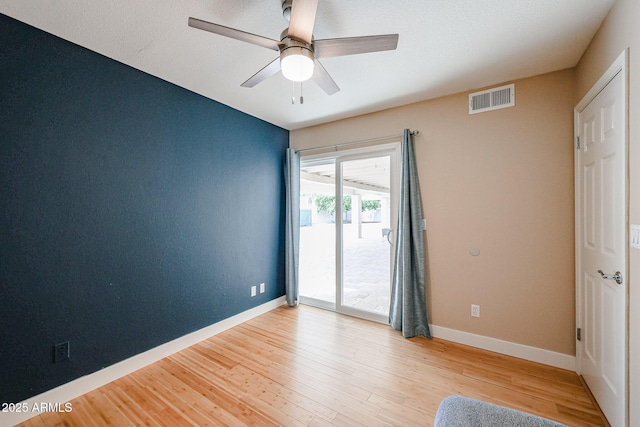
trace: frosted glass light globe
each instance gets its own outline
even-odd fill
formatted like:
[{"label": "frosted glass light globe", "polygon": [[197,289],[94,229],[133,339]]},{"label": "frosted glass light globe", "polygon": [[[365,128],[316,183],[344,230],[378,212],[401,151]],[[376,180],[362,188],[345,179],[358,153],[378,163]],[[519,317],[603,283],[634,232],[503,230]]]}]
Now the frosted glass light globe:
[{"label": "frosted glass light globe", "polygon": [[311,53],[308,49],[297,47],[291,47],[284,51],[281,56],[281,70],[284,77],[292,81],[297,82],[306,81],[312,77],[314,69],[314,61]]}]

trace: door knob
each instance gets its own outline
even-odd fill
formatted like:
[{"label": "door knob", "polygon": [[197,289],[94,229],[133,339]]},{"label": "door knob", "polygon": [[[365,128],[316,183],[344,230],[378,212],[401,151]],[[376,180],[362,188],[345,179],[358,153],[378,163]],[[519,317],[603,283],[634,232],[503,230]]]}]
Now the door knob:
[{"label": "door knob", "polygon": [[616,271],[616,273],[612,275],[610,274],[604,274],[602,270],[598,270],[603,279],[608,279],[615,280],[617,284],[622,284],[623,280],[622,276],[620,272],[621,271]]}]

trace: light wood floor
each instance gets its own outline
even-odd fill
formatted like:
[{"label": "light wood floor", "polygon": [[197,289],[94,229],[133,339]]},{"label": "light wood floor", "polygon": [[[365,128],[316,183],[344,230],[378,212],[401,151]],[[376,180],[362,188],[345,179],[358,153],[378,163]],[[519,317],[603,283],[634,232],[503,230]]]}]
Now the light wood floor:
[{"label": "light wood floor", "polygon": [[153,426],[204,425],[309,426],[432,426],[439,402],[448,395],[459,394],[522,410],[573,426],[602,426],[602,422],[579,378],[575,373],[436,339],[417,338],[406,340],[388,326],[369,322],[306,306],[293,309],[282,307],[242,324],[78,398],[72,401],[73,412],[43,414],[22,424],[28,426],[149,425]]}]

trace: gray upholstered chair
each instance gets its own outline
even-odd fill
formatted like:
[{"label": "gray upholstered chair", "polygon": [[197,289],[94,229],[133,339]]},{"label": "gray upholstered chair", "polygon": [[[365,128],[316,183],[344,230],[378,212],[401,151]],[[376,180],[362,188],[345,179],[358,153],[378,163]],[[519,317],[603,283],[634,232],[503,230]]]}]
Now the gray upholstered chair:
[{"label": "gray upholstered chair", "polygon": [[462,396],[448,396],[441,403],[438,409],[433,427],[567,427],[567,426],[547,419],[523,412],[501,406]]}]

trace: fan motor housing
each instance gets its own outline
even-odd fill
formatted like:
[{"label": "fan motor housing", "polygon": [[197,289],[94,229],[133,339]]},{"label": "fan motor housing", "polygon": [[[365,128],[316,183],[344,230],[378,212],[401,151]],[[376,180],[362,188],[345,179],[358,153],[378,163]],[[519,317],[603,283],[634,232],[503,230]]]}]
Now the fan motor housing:
[{"label": "fan motor housing", "polygon": [[281,33],[280,56],[281,60],[286,57],[292,55],[301,55],[305,56],[309,58],[313,61],[315,59],[313,45],[294,39],[289,37],[287,29],[286,29]]},{"label": "fan motor housing", "polygon": [[282,45],[284,45],[284,48],[281,47],[281,50],[288,47],[295,46],[305,47],[313,52],[313,43],[307,43],[303,40],[299,40],[288,35],[288,28],[285,28],[282,32],[280,36],[280,40]]},{"label": "fan motor housing", "polygon": [[301,55],[310,58],[313,62],[314,58],[313,50],[312,50],[305,46],[295,46],[291,46],[285,47],[281,50],[281,54],[280,56],[281,60],[291,55]]}]

